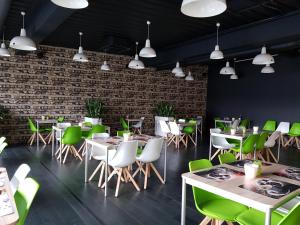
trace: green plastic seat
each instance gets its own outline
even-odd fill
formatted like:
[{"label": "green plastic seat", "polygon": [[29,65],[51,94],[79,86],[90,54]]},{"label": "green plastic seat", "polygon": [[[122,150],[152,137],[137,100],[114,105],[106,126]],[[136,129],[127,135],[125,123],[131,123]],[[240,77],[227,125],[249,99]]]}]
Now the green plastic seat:
[{"label": "green plastic seat", "polygon": [[237,161],[235,155],[231,153],[227,152],[229,153],[226,153],[218,155],[219,160],[220,164],[232,163],[233,162]]},{"label": "green plastic seat", "polygon": [[122,116],[120,119],[120,124],[123,130],[129,130],[128,123],[127,124],[125,120]]},{"label": "green plastic seat", "polygon": [[265,143],[267,140],[269,134],[266,132],[262,132],[257,139],[256,146],[256,151],[262,151],[265,147],[264,148]]},{"label": "green plastic seat", "polygon": [[65,117],[61,116],[56,119],[58,123],[60,123],[64,122],[64,118]]},{"label": "green plastic seat", "polygon": [[262,130],[265,131],[274,132],[276,129],[276,121],[272,120],[267,120],[264,125]]},{"label": "green plastic seat", "polygon": [[[273,212],[271,218],[271,225],[298,225],[300,222],[300,204],[298,204],[292,209],[291,209],[289,213],[285,216],[281,215],[276,212]],[[250,209],[240,214],[236,219],[239,224],[244,225],[263,225],[265,222],[265,215],[263,212],[255,210],[256,209]]]},{"label": "green plastic seat", "polygon": [[[196,187],[192,187],[194,198],[195,205],[198,211],[204,215],[210,218],[218,220],[231,221],[235,221],[235,218],[244,211],[248,209],[248,207],[214,194]],[[206,159],[200,159],[202,160],[197,160],[189,162],[189,169],[191,173],[196,170],[205,169],[212,167],[212,165],[210,161]]]},{"label": "green plastic seat", "polygon": [[83,122],[82,125],[86,127],[92,127],[94,125],[90,122]]},{"label": "green plastic seat", "polygon": [[[243,143],[242,146],[242,154],[248,154],[254,152],[255,148],[255,145],[259,136],[258,134],[251,134],[253,135],[249,135]],[[240,144],[235,147],[230,149],[230,150],[234,150],[232,151],[239,153],[240,151]]]},{"label": "green plastic seat", "polygon": [[[226,127],[225,123],[221,122],[217,122],[215,123],[216,127],[217,128],[221,128],[219,129],[224,130],[225,126]],[[215,117],[214,120],[220,120],[220,117]]]},{"label": "green plastic seat", "polygon": [[36,127],[30,118],[28,118],[28,124],[31,131],[33,133],[37,132],[37,128]]},{"label": "green plastic seat", "polygon": [[130,131],[128,130],[119,130],[121,131],[117,131],[117,136],[119,137],[123,137],[123,134],[126,133],[130,133]]},{"label": "green plastic seat", "polygon": [[91,139],[93,135],[93,134],[100,133],[105,133],[105,127],[104,125],[96,124],[98,125],[93,125],[91,129],[88,133],[87,138]]},{"label": "green plastic seat", "polygon": [[182,132],[188,135],[190,135],[194,133],[195,131],[195,127],[189,126],[185,126],[187,127],[184,127],[182,131],[184,131]]},{"label": "green plastic seat", "polygon": [[300,135],[300,123],[293,123],[291,128],[288,134],[289,136],[294,137],[299,137]]},{"label": "green plastic seat", "polygon": [[22,225],[24,224],[30,209],[31,205],[38,190],[40,185],[32,178],[28,177],[23,181],[20,184],[14,196],[15,201],[19,216],[19,220],[17,224],[18,225]]},{"label": "green plastic seat", "polygon": [[63,135],[62,140],[62,144],[67,145],[74,145],[78,144],[81,140],[82,136],[81,128],[78,126],[69,126],[71,127],[67,127]]},{"label": "green plastic seat", "polygon": [[239,127],[245,127],[246,129],[249,128],[250,124],[250,120],[248,119],[245,119],[241,120],[241,121],[239,125]]}]

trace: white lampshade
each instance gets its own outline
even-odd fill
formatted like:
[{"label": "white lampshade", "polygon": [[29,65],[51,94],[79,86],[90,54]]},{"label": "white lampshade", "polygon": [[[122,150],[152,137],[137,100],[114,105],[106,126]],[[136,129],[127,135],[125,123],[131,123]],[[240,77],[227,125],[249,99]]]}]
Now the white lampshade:
[{"label": "white lampshade", "polygon": [[7,48],[6,47],[4,41],[1,45],[0,52],[0,56],[4,57],[8,57],[11,56]]},{"label": "white lampshade", "polygon": [[224,12],[227,8],[226,0],[183,0],[181,7],[181,12],[186,15],[188,16],[195,17],[210,17],[218,15]]},{"label": "white lampshade", "polygon": [[109,71],[110,69],[109,64],[108,66],[106,59],[101,66],[100,69],[104,71]]},{"label": "white lampshade", "polygon": [[275,71],[273,67],[271,67],[268,63],[266,66],[262,68],[261,73],[266,73],[267,74],[271,73],[275,73]]},{"label": "white lampshade", "polygon": [[223,59],[224,57],[223,53],[221,50],[220,52],[219,45],[217,45],[216,44],[215,49],[212,53],[211,51],[210,58],[211,59],[215,59],[213,60],[218,59]]},{"label": "white lampshade", "polygon": [[86,56],[83,52],[83,50],[82,46],[80,46],[78,51],[79,52],[75,54],[73,58],[73,61],[80,62],[88,62],[88,60]]},{"label": "white lampshade", "polygon": [[235,80],[239,79],[237,75],[236,74],[232,74],[230,77],[231,80]]},{"label": "white lampshade", "polygon": [[140,59],[139,61],[139,57],[138,54],[135,54],[135,58],[131,60],[128,66],[129,68],[134,69],[143,69],[145,68],[144,64]]},{"label": "white lampshade", "polygon": [[175,74],[179,73],[183,73],[181,66],[180,68],[180,63],[178,62],[177,61],[176,66],[177,67],[173,68],[172,73]]},{"label": "white lampshade", "polygon": [[176,72],[175,77],[181,78],[186,76],[185,75],[183,71],[177,73]]},{"label": "white lampshade", "polygon": [[59,6],[66,8],[75,9],[79,9],[86,8],[89,4],[87,0],[51,0],[53,3]]},{"label": "white lampshade", "polygon": [[194,79],[194,77],[192,75],[190,71],[189,70],[187,77],[186,75],[185,80],[189,81],[193,81]]},{"label": "white lampshade", "polygon": [[275,63],[274,57],[266,52],[266,47],[264,47],[266,46],[262,47],[261,53],[254,58],[252,63],[255,65],[265,65],[270,64],[268,65]]},{"label": "white lampshade", "polygon": [[229,61],[227,61],[226,64],[227,65],[220,70],[220,74],[225,75],[230,75],[235,74],[235,70],[232,66],[231,68]]},{"label": "white lampshade", "polygon": [[141,49],[141,52],[140,50],[139,56],[146,58],[151,58],[156,57],[156,53],[154,49],[152,48],[151,47],[150,41],[151,40],[147,39],[145,45],[145,47]]}]

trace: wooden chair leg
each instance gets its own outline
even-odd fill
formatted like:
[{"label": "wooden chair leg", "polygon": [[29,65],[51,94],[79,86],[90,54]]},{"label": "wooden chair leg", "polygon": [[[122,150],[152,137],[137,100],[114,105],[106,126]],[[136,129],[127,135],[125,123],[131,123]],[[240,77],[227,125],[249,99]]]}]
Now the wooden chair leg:
[{"label": "wooden chair leg", "polygon": [[212,221],[212,219],[208,217],[205,217],[200,223],[199,225],[206,225]]},{"label": "wooden chair leg", "polygon": [[294,139],[294,137],[290,137],[290,139],[285,143],[284,147],[286,147],[290,145],[290,143],[291,145]]},{"label": "wooden chair leg", "polygon": [[115,193],[115,197],[118,197],[119,190],[121,178],[122,173],[123,169],[121,169],[123,168],[119,169],[117,175],[118,173],[118,176],[116,188]]},{"label": "wooden chair leg", "polygon": [[212,160],[219,154],[222,149],[217,149],[217,150],[213,155],[212,157],[211,155],[211,160]]},{"label": "wooden chair leg", "polygon": [[196,146],[196,143],[190,134],[189,136],[188,136],[195,146]]},{"label": "wooden chair leg", "polygon": [[93,172],[89,179],[89,181],[91,181],[95,175],[99,170],[102,166],[103,162],[104,161],[101,161]]},{"label": "wooden chair leg", "polygon": [[35,133],[32,135],[33,137],[30,143],[30,145],[31,147],[33,143],[37,136],[36,135],[38,134]]},{"label": "wooden chair leg", "polygon": [[229,225],[234,225],[232,222],[227,221],[225,222]]},{"label": "wooden chair leg", "polygon": [[[116,174],[118,173],[118,169],[114,169],[110,175],[109,176],[107,180],[108,183],[112,177]],[[105,183],[102,183],[104,184],[100,187],[103,188],[105,187]]]},{"label": "wooden chair leg", "polygon": [[128,178],[129,178],[136,189],[138,191],[140,191],[140,188],[139,187],[131,175],[127,168],[125,168],[126,174],[127,172]]},{"label": "wooden chair leg", "polygon": [[103,176],[105,169],[106,164],[107,163],[103,162],[102,167],[100,173],[100,175],[98,183],[98,187],[101,187]]},{"label": "wooden chair leg", "polygon": [[150,163],[150,165],[153,170],[163,185],[164,183],[165,185],[165,183],[161,176],[157,170],[153,163]]},{"label": "wooden chair leg", "polygon": [[69,150],[70,150],[70,146],[67,146],[67,148],[65,156],[63,161],[63,165],[65,163]]},{"label": "wooden chair leg", "polygon": [[40,133],[38,133],[39,136],[43,143],[46,145],[46,143],[44,139]]},{"label": "wooden chair leg", "polygon": [[144,189],[148,188],[147,187],[148,176],[149,170],[149,165],[150,164],[146,163],[146,171],[144,179]]},{"label": "wooden chair leg", "polygon": [[82,158],[74,146],[72,145],[71,147],[74,151],[75,156],[77,156],[82,162]]}]

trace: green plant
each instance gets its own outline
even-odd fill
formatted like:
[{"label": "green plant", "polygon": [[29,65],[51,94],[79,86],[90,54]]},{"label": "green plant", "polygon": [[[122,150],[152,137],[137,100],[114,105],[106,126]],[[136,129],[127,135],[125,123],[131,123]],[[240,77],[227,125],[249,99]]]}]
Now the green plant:
[{"label": "green plant", "polygon": [[101,118],[104,109],[104,105],[100,100],[96,99],[87,99],[85,103],[86,106],[87,114],[86,116],[92,118]]},{"label": "green plant", "polygon": [[5,106],[0,105],[0,120],[4,120],[9,118],[10,117],[9,114],[9,110],[4,107]]},{"label": "green plant", "polygon": [[175,115],[175,109],[170,103],[164,102],[162,102],[158,104],[155,109],[155,113],[157,116],[168,117],[174,117]]}]

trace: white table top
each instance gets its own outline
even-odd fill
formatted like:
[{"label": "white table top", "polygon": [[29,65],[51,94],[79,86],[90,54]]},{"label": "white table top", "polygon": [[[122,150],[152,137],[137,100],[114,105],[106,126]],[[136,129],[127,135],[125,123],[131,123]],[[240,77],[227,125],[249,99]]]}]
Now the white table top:
[{"label": "white table top", "polygon": [[41,119],[37,119],[36,122],[40,124],[49,124],[53,123],[53,124],[57,123],[57,120],[55,119],[47,119],[43,120]]},{"label": "white table top", "polygon": [[[269,172],[259,177],[254,180],[247,180],[244,175],[240,175],[233,178],[229,180],[221,181],[217,181],[195,174],[199,171],[192,172],[182,174],[182,178],[185,179],[188,184],[195,186],[213,193],[256,209],[262,211],[266,211],[267,209],[271,209],[276,208],[283,203],[292,198],[300,194],[300,181],[295,179],[292,179],[271,174],[276,171],[281,171],[289,167],[284,165],[278,164],[273,164],[270,166],[263,166],[263,171]],[[271,178],[280,181],[285,182],[299,186],[296,190],[293,191],[288,194],[277,199],[241,187],[241,185],[252,187],[255,182],[262,178]],[[215,166],[212,168],[224,167],[238,171],[243,172],[243,168],[239,168],[231,165],[224,164],[222,165]],[[206,170],[199,170],[204,171]],[[208,169],[209,170],[213,168]]]}]

